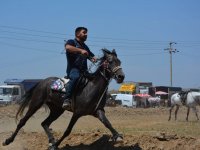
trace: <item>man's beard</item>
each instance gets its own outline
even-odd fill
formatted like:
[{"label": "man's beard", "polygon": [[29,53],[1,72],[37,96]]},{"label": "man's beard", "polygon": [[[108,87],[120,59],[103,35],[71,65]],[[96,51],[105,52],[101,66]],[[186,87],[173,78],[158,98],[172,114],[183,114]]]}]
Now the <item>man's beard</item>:
[{"label": "man's beard", "polygon": [[82,41],[86,41],[87,40],[87,36],[83,36],[81,39]]}]

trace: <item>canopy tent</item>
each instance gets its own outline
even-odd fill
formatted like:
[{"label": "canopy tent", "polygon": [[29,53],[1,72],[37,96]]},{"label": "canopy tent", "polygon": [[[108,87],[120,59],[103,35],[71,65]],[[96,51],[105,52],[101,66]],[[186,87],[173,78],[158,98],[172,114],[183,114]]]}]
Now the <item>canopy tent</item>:
[{"label": "canopy tent", "polygon": [[169,93],[162,91],[156,91],[155,94],[158,95],[167,95]]},{"label": "canopy tent", "polygon": [[148,94],[147,94],[135,94],[134,96],[142,98],[148,98],[152,96]]}]

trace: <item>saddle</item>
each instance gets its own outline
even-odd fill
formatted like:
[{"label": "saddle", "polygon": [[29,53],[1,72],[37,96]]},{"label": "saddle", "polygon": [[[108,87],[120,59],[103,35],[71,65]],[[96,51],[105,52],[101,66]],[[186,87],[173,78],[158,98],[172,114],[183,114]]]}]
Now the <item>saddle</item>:
[{"label": "saddle", "polygon": [[187,100],[188,91],[179,93],[180,94],[180,98],[183,105],[185,105]]},{"label": "saddle", "polygon": [[61,78],[59,78],[56,80],[52,82],[51,87],[50,85],[51,90],[63,93],[66,93],[65,85],[69,82],[70,79],[65,77]]},{"label": "saddle", "polygon": [[[77,81],[75,85],[74,91],[81,91],[81,89],[82,89],[86,86],[89,81],[93,79],[94,76],[95,75],[87,72],[83,72],[85,73],[82,73],[80,77]],[[52,90],[55,91],[62,93],[66,93],[65,85],[69,82],[70,79],[66,76],[62,78],[59,78],[56,80],[52,82],[51,87]]]}]

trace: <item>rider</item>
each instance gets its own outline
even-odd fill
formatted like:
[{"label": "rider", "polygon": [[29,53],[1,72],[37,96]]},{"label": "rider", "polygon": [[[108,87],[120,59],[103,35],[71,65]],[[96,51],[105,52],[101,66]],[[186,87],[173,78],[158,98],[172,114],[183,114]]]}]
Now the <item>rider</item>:
[{"label": "rider", "polygon": [[71,39],[67,41],[65,45],[67,62],[67,76],[70,80],[65,87],[66,89],[66,94],[64,98],[64,102],[62,107],[65,109],[71,106],[71,103],[72,91],[77,80],[80,76],[80,73],[83,72],[87,71],[88,67],[87,66],[87,58],[91,59],[89,60],[96,63],[97,59],[84,42],[87,40],[87,28],[83,27],[77,27],[75,31],[75,39]]}]

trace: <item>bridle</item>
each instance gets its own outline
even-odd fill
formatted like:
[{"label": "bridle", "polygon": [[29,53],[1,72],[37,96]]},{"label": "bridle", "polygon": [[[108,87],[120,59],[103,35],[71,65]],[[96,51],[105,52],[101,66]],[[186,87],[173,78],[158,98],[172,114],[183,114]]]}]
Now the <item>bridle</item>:
[{"label": "bridle", "polygon": [[[100,74],[103,76],[106,81],[111,82],[109,81],[113,78],[116,78],[117,77],[116,73],[119,69],[123,69],[122,68],[121,66],[116,66],[113,68],[109,68],[109,61],[107,60],[102,61],[102,59],[103,58],[97,58],[97,62],[100,61],[101,61],[97,66],[95,63],[90,64],[92,65],[100,67],[103,67],[103,71],[100,70]],[[106,76],[106,71],[109,72],[110,76],[109,78],[107,77]],[[90,66],[89,69],[90,71],[90,68],[93,66]]]},{"label": "bridle", "polygon": [[[99,66],[104,68],[103,71],[100,70],[101,75],[106,79],[106,81],[110,82],[111,79],[116,77],[116,75],[117,77],[116,72],[123,67],[119,66],[115,66],[114,68],[109,68],[109,62],[106,60],[102,62]],[[109,72],[110,76],[111,74],[110,78],[106,77],[106,72],[105,71]],[[106,63],[106,66],[103,65]]]},{"label": "bridle", "polygon": [[116,74],[117,71],[122,68],[121,66],[117,66],[112,69],[113,74]]}]

